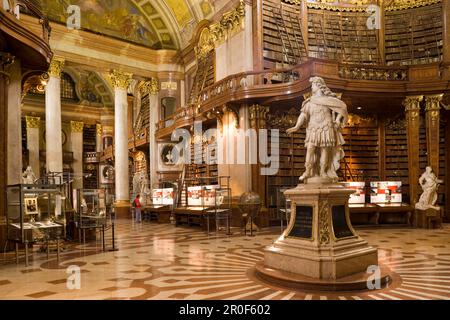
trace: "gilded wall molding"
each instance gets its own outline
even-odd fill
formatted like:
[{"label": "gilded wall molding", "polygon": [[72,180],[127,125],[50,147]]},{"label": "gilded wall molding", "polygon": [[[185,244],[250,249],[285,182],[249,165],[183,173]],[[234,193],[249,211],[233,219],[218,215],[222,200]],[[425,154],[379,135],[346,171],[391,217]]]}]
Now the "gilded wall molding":
[{"label": "gilded wall molding", "polygon": [[40,127],[40,117],[38,117],[26,116],[26,124],[27,128],[31,129],[35,128],[39,129]]},{"label": "gilded wall molding", "polygon": [[430,117],[431,121],[438,121],[440,117],[441,102],[443,98],[444,94],[437,94],[439,95],[434,95],[426,96],[425,99],[426,103],[425,108],[426,114]]},{"label": "gilded wall molding", "polygon": [[54,57],[51,62],[48,71],[48,73],[51,77],[60,78],[65,65],[65,59],[61,57]]},{"label": "gilded wall molding", "polygon": [[160,89],[159,88],[159,82],[157,78],[153,78],[153,77],[146,81],[142,82],[139,88],[140,91],[142,95],[150,94],[151,95],[157,95]]},{"label": "gilded wall molding", "polygon": [[110,72],[109,77],[108,77],[111,82],[111,83],[114,88],[124,89],[126,90],[131,83],[133,74],[125,72],[121,72],[117,70],[114,70]]},{"label": "gilded wall molding", "polygon": [[323,202],[320,204],[319,211],[319,236],[320,244],[329,244],[330,242],[330,231],[329,222],[328,220],[330,207],[328,203],[329,202]]},{"label": "gilded wall molding", "polygon": [[71,128],[71,132],[74,133],[81,133],[83,132],[84,124],[83,122],[73,121],[71,121],[70,124]]}]

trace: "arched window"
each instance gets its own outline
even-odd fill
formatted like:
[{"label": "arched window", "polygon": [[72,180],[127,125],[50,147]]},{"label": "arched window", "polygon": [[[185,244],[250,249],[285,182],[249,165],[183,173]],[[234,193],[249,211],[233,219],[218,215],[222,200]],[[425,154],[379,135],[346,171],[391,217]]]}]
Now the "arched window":
[{"label": "arched window", "polygon": [[61,78],[61,98],[71,100],[78,100],[76,93],[75,87],[75,83],[71,77],[66,73],[62,73]]}]

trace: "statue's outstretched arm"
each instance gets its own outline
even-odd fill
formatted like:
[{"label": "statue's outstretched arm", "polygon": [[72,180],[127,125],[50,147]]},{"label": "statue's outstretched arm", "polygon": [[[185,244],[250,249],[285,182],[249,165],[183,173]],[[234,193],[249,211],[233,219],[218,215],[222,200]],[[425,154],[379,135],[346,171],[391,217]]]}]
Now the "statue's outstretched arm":
[{"label": "statue's outstretched arm", "polygon": [[298,119],[295,127],[291,128],[286,131],[288,134],[292,134],[292,133],[296,132],[302,127],[306,120],[306,117],[304,113],[301,113]]}]

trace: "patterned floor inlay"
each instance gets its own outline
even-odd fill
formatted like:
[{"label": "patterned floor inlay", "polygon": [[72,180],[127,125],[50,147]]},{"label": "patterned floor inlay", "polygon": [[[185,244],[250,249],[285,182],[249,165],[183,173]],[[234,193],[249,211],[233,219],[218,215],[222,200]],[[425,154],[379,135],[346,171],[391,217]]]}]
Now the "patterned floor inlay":
[{"label": "patterned floor inlay", "polygon": [[[256,237],[246,237],[236,228],[233,236],[213,233],[209,236],[201,230],[192,228],[176,228],[171,225],[162,225],[146,223],[140,225],[125,220],[117,222],[116,241],[117,252],[101,252],[101,241],[83,244],[75,243],[67,244],[58,263],[54,254],[48,262],[45,254],[34,248],[29,268],[24,268],[24,260],[21,255],[20,265],[15,265],[15,254],[7,253],[0,256],[0,299],[102,299],[107,300],[130,299],[177,299],[184,300],[213,299],[308,300],[407,300],[450,299],[450,226],[446,225],[443,230],[393,229],[361,230],[360,234],[373,246],[379,248],[379,261],[391,269],[396,277],[393,285],[378,291],[352,292],[310,292],[292,291],[263,283],[253,276],[251,272],[257,262],[264,258],[264,248],[272,243],[280,233],[279,227],[259,232]],[[80,285],[80,289],[73,289],[74,274],[68,270],[77,271],[76,278]],[[108,250],[112,247],[110,233],[107,237]]]}]

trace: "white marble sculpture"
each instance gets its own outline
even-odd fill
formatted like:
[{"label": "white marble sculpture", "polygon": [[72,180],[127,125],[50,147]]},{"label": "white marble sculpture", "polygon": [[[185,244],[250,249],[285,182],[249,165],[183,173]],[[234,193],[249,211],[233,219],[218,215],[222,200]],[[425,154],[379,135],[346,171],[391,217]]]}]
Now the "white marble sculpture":
[{"label": "white marble sculpture", "polygon": [[166,165],[172,165],[174,164],[173,159],[174,161],[174,155],[173,157],[172,151],[169,151],[167,155],[166,154],[166,158],[167,160]]},{"label": "white marble sculpture", "polygon": [[336,171],[340,168],[340,161],[344,156],[344,152],[342,146],[345,142],[341,132],[348,121],[348,113],[346,104],[326,86],[325,81],[319,77],[314,77],[310,79],[312,86],[312,96],[303,103],[300,116],[295,127],[287,130],[288,135],[297,132],[304,124],[306,127],[306,135],[305,144],[307,151],[305,166],[306,170],[299,181],[324,183],[337,182],[338,178]]},{"label": "white marble sculpture", "polygon": [[31,166],[28,166],[27,168],[22,175],[22,178],[23,184],[34,184],[37,179],[35,175]]},{"label": "white marble sculpture", "polygon": [[435,205],[437,201],[438,196],[437,191],[440,184],[444,182],[437,178],[435,174],[430,166],[428,166],[425,171],[420,178],[419,182],[423,190],[423,192],[420,198],[418,203],[415,204],[416,209],[423,210],[431,209],[440,210],[440,207]]}]

